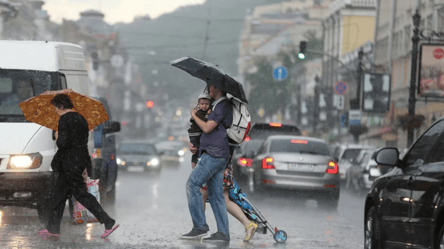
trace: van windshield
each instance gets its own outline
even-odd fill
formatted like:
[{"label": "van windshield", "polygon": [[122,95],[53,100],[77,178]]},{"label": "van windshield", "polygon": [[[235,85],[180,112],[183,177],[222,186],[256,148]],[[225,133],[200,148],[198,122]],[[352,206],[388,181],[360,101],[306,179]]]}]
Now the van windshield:
[{"label": "van windshield", "polygon": [[25,121],[23,113],[18,104],[30,98],[38,95],[48,90],[56,90],[61,89],[60,86],[59,73],[55,72],[32,71],[22,70],[16,70],[0,69],[0,122],[23,122]]}]

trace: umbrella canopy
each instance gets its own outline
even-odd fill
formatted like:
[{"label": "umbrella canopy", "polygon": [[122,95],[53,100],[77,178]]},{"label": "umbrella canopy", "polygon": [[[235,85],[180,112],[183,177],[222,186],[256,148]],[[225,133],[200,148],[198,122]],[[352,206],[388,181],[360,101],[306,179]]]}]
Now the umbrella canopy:
[{"label": "umbrella canopy", "polygon": [[170,62],[171,65],[181,69],[193,76],[203,80],[208,83],[213,85],[219,88],[224,92],[230,94],[234,97],[238,98],[242,102],[248,103],[242,84],[237,81],[227,74],[217,65],[210,63],[197,59],[189,57],[183,57]]},{"label": "umbrella canopy", "polygon": [[[58,93],[45,92],[39,95],[20,103],[19,105],[23,112],[26,120],[39,124],[53,130],[58,130],[58,123],[60,116],[56,113],[56,109],[50,102]],[[87,121],[89,130],[91,130],[95,127],[108,120],[109,117],[102,103],[95,99],[73,91],[70,91],[66,93],[70,98],[74,107],[73,109],[83,116]]]}]

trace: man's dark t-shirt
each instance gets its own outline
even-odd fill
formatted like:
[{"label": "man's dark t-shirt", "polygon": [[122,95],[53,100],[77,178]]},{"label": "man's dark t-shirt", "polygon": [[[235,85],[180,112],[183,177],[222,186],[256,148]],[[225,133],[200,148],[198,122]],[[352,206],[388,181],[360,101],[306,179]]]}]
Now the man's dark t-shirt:
[{"label": "man's dark t-shirt", "polygon": [[227,132],[225,127],[229,127],[232,123],[233,117],[233,109],[232,105],[229,100],[221,100],[215,107],[213,111],[209,114],[208,121],[213,120],[218,124],[212,132],[208,134],[202,133],[200,141],[200,146],[199,151],[201,155],[204,150],[209,155],[216,158],[223,158],[228,159],[230,158],[229,147],[229,142]]}]

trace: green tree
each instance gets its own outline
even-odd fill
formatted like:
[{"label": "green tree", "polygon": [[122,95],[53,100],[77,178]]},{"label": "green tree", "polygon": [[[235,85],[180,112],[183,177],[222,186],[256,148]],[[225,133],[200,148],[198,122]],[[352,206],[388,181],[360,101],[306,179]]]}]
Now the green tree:
[{"label": "green tree", "polygon": [[[283,66],[287,68],[288,72],[288,75],[286,79],[281,81],[276,81],[273,77],[272,73],[274,68],[270,62],[264,57],[258,58],[255,65],[258,69],[256,73],[246,75],[246,80],[250,82],[252,90],[251,90],[249,98],[249,107],[253,120],[259,118],[257,112],[262,107],[265,111],[265,116],[270,116],[280,111],[282,114],[289,103],[291,96],[291,94],[296,92],[298,88],[295,84],[292,84],[292,78],[296,77],[296,75],[292,75],[293,69],[307,61],[322,57],[322,55],[307,52],[305,60],[298,59],[298,52],[294,45],[279,52],[276,56],[276,60],[281,62]],[[318,39],[315,31],[307,31],[303,35],[307,43],[307,49],[312,50],[323,51],[323,43],[322,39]]]}]

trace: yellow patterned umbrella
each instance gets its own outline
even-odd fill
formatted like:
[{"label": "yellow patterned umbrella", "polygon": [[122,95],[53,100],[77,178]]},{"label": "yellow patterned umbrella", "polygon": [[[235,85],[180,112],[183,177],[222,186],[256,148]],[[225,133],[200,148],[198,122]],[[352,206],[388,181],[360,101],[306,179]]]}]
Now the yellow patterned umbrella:
[{"label": "yellow patterned umbrella", "polygon": [[[62,93],[59,91],[48,91],[20,103],[19,105],[23,112],[26,120],[39,124],[53,130],[58,130],[58,123],[60,116],[56,113],[56,109],[50,102],[57,94]],[[108,120],[109,117],[102,103],[92,97],[86,96],[68,89],[61,92],[69,95],[74,107],[73,109],[83,116],[87,121],[89,130],[91,130],[95,127]]]}]

